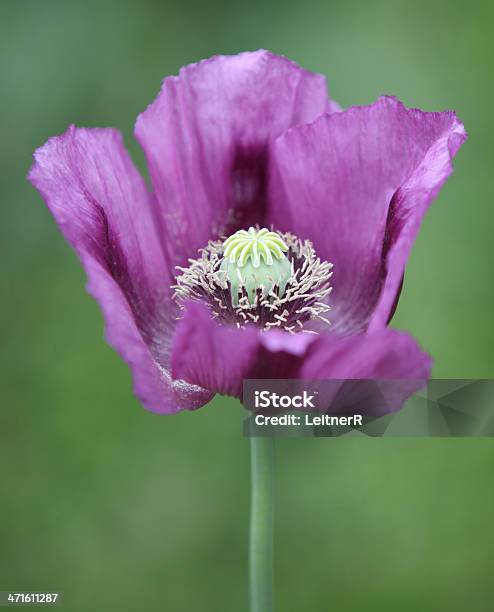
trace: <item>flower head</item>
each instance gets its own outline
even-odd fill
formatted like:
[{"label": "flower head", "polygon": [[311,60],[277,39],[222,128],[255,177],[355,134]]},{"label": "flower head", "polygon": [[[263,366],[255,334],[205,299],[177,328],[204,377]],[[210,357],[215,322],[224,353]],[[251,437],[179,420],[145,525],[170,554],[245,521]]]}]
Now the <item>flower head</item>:
[{"label": "flower head", "polygon": [[386,328],[400,292],[405,264],[424,213],[453,168],[451,161],[467,135],[453,112],[429,113],[405,107],[394,98],[384,97],[370,105],[342,110],[328,98],[325,79],[265,50],[228,57],[219,56],[182,68],[178,77],[165,78],[159,96],[136,121],[136,136],[145,151],[153,188],[150,192],[129,158],[118,131],[72,127],[37,150],[29,177],[45,200],[65,236],[77,252],[89,277],[89,289],[103,308],[108,340],[129,364],[133,372],[135,392],[147,408],[164,413],[203,406],[216,392],[240,396],[243,378],[427,378],[431,360],[409,335]]}]

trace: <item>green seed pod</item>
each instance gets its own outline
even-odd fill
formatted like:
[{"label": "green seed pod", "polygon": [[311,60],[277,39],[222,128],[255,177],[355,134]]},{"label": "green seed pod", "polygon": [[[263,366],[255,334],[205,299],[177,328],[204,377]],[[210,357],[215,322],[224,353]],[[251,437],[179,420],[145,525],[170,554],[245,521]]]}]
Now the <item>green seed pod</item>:
[{"label": "green seed pod", "polygon": [[288,282],[292,274],[292,266],[284,253],[288,251],[288,247],[278,233],[263,228],[258,230],[251,226],[248,231],[241,230],[232,235],[223,243],[224,251],[220,271],[224,272],[231,286],[232,303],[236,307],[243,288],[245,288],[250,303],[254,304],[257,290],[261,288],[262,296],[266,297],[277,285],[279,297],[283,296]]}]

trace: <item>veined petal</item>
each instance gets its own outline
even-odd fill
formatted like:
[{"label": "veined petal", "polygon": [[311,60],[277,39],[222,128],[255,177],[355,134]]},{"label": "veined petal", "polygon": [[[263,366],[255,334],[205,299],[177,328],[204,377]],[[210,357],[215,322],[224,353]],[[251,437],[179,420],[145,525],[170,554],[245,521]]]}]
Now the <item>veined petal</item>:
[{"label": "veined petal", "polygon": [[183,318],[179,321],[173,342],[172,355],[172,376],[205,388],[212,392],[241,397],[244,378],[289,378],[295,375],[308,348],[314,340],[314,336],[299,334],[292,335],[282,331],[274,330],[262,333],[258,328],[251,326],[242,329],[220,324],[213,319],[207,305],[197,302],[189,302],[185,309]]},{"label": "veined petal", "polygon": [[[171,414],[184,409],[195,409],[204,405],[212,399],[213,393],[181,380],[173,380],[168,365],[164,366],[159,363],[165,358],[169,363],[169,356],[161,354],[158,358],[152,346],[148,345],[136,323],[135,317],[121,288],[115,281],[107,270],[92,257],[85,253],[80,253],[81,260],[88,276],[87,290],[99,303],[105,319],[105,336],[109,344],[116,349],[132,370],[134,393],[146,408],[158,413]],[[159,352],[164,348],[159,346],[160,342],[169,343],[169,338],[155,339]]]},{"label": "veined petal", "polygon": [[300,372],[302,378],[323,379],[427,379],[432,365],[430,356],[421,350],[414,338],[407,333],[387,328],[383,328],[374,332],[349,336],[340,336],[330,333],[319,335],[311,345]]},{"label": "veined petal", "polygon": [[109,129],[78,129],[72,126],[62,135],[51,139],[35,153],[35,162],[28,177],[42,195],[65,237],[77,253],[88,275],[88,290],[99,302],[104,314],[108,341],[128,363],[133,373],[135,392],[147,408],[160,412],[174,412],[182,408],[194,408],[206,402],[211,396],[208,392],[180,382],[173,383],[169,373],[169,337],[174,325],[174,308],[170,300],[171,278],[156,233],[151,212],[152,203],[144,183],[125,150],[119,132]]},{"label": "veined petal", "polygon": [[[372,333],[358,334],[351,336],[341,336],[327,333],[318,337],[311,346],[300,369],[299,378],[304,379],[342,381],[342,388],[345,380],[349,379],[350,394],[353,380],[375,381],[381,395],[375,401],[366,400],[366,414],[375,416],[400,409],[406,399],[424,386],[429,377],[432,364],[430,356],[421,350],[416,341],[408,334],[387,328],[382,328]],[[353,388],[359,395],[366,388],[364,384],[358,382]],[[338,400],[334,400],[332,407],[332,411],[338,411]]]},{"label": "veined petal", "polygon": [[398,188],[393,197],[389,209],[382,255],[383,259],[383,274],[384,278],[380,297],[369,324],[370,331],[384,326],[393,313],[396,299],[399,294],[407,260],[421,224],[422,219],[430,205],[453,170],[452,160],[467,137],[464,126],[454,117],[451,126],[434,143],[429,149],[423,159],[403,185]]},{"label": "veined petal", "polygon": [[272,141],[291,126],[312,121],[330,108],[324,76],[305,71],[286,58],[262,50],[231,56],[218,56],[182,68],[178,77],[165,78],[159,96],[137,120],[135,133],[145,152],[159,208],[160,235],[174,265],[182,265],[209,241],[256,223],[262,224],[267,201],[267,189]]},{"label": "veined petal", "polygon": [[311,124],[294,128],[277,139],[273,151],[274,179],[271,184],[269,222],[313,241],[318,255],[334,263],[333,290],[331,297],[333,330],[343,332],[353,332],[365,329],[372,317],[372,328],[385,325],[397,294],[408,255],[423,215],[452,169],[451,159],[467,135],[453,112],[428,113],[415,109],[408,109],[394,98],[384,97],[368,107],[355,107],[321,117]]},{"label": "veined petal", "polygon": [[[214,320],[205,304],[190,301],[185,308],[183,319],[179,322],[173,342],[172,357],[172,370],[173,376],[208,389],[212,392],[229,395],[241,398],[244,378],[271,379],[290,378],[312,380],[324,379],[340,381],[347,379],[367,379],[379,381],[384,401],[369,407],[369,414],[378,414],[399,409],[408,396],[422,387],[429,376],[431,365],[431,358],[420,349],[415,340],[407,334],[385,328],[371,334],[359,334],[352,336],[339,336],[327,333],[319,336],[300,334],[293,335],[277,330],[262,333],[255,327],[238,329],[218,323]],[[400,381],[390,385],[384,381]]]}]

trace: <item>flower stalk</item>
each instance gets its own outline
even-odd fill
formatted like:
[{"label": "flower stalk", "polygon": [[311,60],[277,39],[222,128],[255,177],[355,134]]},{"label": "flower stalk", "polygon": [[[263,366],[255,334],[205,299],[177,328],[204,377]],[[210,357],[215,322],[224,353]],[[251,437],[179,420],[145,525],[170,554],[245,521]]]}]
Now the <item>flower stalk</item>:
[{"label": "flower stalk", "polygon": [[250,612],[271,612],[273,608],[273,537],[274,515],[274,458],[275,450],[274,437],[250,437],[251,451],[251,507],[249,553],[249,568]]}]

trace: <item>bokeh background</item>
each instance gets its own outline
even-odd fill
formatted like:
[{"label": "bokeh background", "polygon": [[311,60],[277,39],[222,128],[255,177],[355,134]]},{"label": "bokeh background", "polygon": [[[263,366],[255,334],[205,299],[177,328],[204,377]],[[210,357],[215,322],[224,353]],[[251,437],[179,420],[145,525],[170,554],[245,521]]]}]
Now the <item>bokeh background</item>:
[{"label": "bokeh background", "polygon": [[[136,1],[1,0],[0,35],[2,126],[0,134],[1,236],[0,589],[63,590],[67,611],[235,611],[247,610],[246,553],[249,495],[248,441],[241,437],[242,409],[233,401],[221,397],[196,413],[163,418],[144,411],[133,397],[128,369],[103,341],[103,323],[97,306],[84,291],[84,274],[34,189],[25,180],[32,150],[72,122],[84,126],[114,126],[121,129],[136,162],[144,171],[143,156],[132,137],[133,120],[157,94],[162,76],[176,73],[181,65],[215,54],[264,47],[286,55],[310,69],[327,74],[331,94],[343,105],[371,103],[380,93],[394,93],[407,104],[430,110],[456,109],[471,135],[455,162],[456,169],[426,219],[412,255],[394,326],[411,331],[434,356],[436,377],[493,377],[493,162],[493,3],[455,0],[346,2]],[[491,609],[494,550],[494,441],[488,439],[278,439],[277,469],[276,576],[278,610],[481,611]]]}]

